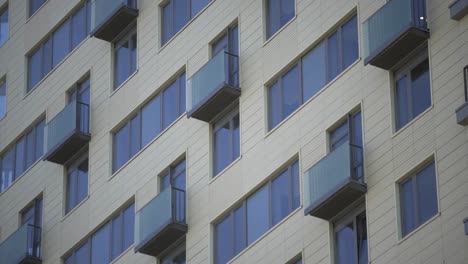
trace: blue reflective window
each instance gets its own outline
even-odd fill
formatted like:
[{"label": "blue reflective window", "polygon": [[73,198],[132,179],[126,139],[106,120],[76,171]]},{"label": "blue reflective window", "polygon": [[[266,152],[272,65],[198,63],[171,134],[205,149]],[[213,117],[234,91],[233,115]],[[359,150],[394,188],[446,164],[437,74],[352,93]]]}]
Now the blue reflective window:
[{"label": "blue reflective window", "polygon": [[313,96],[324,87],[326,83],[325,52],[325,46],[323,42],[315,47],[305,55],[302,59],[302,71],[308,74],[302,74],[303,96],[303,100],[304,102]]},{"label": "blue reflective window", "polygon": [[213,155],[214,161],[214,175],[218,174],[223,170],[230,164],[240,156],[240,139],[239,120],[239,116],[237,108],[236,111],[230,113],[224,118],[214,124],[214,151]]},{"label": "blue reflective window", "polygon": [[111,253],[110,251],[111,247],[109,246],[111,241],[111,226],[109,222],[102,227],[93,235],[91,243],[92,249],[91,247],[92,255],[91,261],[93,264],[96,263],[102,264],[109,263],[111,259]]},{"label": "blue reflective window", "polygon": [[358,29],[357,18],[355,15],[353,18],[349,20],[346,24],[343,25],[342,30],[341,46],[342,48],[342,56],[343,70],[349,66],[358,59],[359,55]]},{"label": "blue reflective window", "polygon": [[161,131],[162,124],[161,123],[161,117],[159,114],[161,111],[161,96],[157,96],[146,104],[142,109],[142,122],[141,120],[142,126],[142,145],[145,146],[158,135]]},{"label": "blue reflective window", "polygon": [[119,168],[123,166],[129,159],[129,134],[130,136],[129,128],[129,124],[126,124],[125,126],[121,128],[118,132],[115,133],[114,137],[114,141],[113,156],[114,156],[113,163],[114,167],[114,172]]},{"label": "blue reflective window", "polygon": [[71,37],[70,38],[71,30],[71,26],[70,19],[69,19],[63,23],[53,34],[52,40],[53,54],[53,67],[55,67],[70,53],[71,49],[71,41],[70,43]]},{"label": "blue reflective window", "polygon": [[226,263],[233,257],[233,219],[232,215],[229,215],[216,225],[215,230],[215,263],[219,264]]},{"label": "blue reflective window", "polygon": [[136,31],[132,31],[125,36],[117,42],[115,49],[114,56],[114,89],[116,89],[136,71]]},{"label": "blue reflective window", "polygon": [[354,223],[352,222],[347,225],[340,230],[336,232],[335,237],[336,243],[336,264],[356,264],[356,239],[354,227]]},{"label": "blue reflective window", "polygon": [[293,112],[301,105],[300,86],[299,74],[299,70],[297,66],[295,66],[286,73],[282,78],[282,97],[283,101],[282,112],[283,118],[289,116]]},{"label": "blue reflective window", "polygon": [[257,240],[260,236],[264,234],[270,227],[269,195],[268,188],[265,186],[260,189],[247,199],[247,236],[248,244],[250,244]]},{"label": "blue reflective window", "polygon": [[277,224],[280,221],[290,213],[290,195],[289,197],[290,189],[290,179],[288,170],[286,170],[272,181],[272,215],[273,225]]},{"label": "blue reflective window", "polygon": [[339,33],[335,31],[327,40],[327,49],[328,59],[327,63],[328,67],[328,79],[327,79],[329,82],[335,78],[340,72],[340,60]]},{"label": "blue reflective window", "polygon": [[47,0],[29,0],[29,16],[33,15]]},{"label": "blue reflective window", "polygon": [[9,36],[9,30],[8,15],[9,11],[8,10],[8,6],[3,9],[0,9],[0,47],[8,40]]},{"label": "blue reflective window", "polygon": [[165,89],[163,93],[163,123],[164,127],[168,127],[179,115],[179,109],[178,84],[179,83],[175,82]]},{"label": "blue reflective window", "polygon": [[67,172],[67,177],[66,184],[67,182],[66,203],[66,213],[70,212],[74,208],[87,197],[88,193],[88,159],[80,158],[69,166],[68,165]]},{"label": "blue reflective window", "polygon": [[4,79],[2,80],[0,80],[0,119],[2,119],[6,114],[6,102],[7,104],[6,95],[6,80]]},{"label": "blue reflective window", "polygon": [[266,16],[267,26],[266,30],[267,32],[267,38],[269,38],[273,35],[282,27],[292,19],[295,15],[295,0],[266,0],[266,8],[267,18]]}]

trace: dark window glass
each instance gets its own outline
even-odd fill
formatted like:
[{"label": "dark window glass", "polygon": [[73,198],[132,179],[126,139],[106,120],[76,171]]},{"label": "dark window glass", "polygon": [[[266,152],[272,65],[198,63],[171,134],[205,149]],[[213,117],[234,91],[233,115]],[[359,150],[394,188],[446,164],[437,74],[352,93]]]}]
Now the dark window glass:
[{"label": "dark window glass", "polygon": [[41,79],[50,72],[53,68],[53,54],[54,50],[52,49],[53,43],[53,39],[51,38],[49,38],[44,44],[42,48],[43,54],[42,59],[43,57],[42,64],[42,74]]},{"label": "dark window glass", "polygon": [[282,78],[282,87],[283,109],[283,118],[288,116],[298,108],[301,104],[300,88],[299,71],[297,66],[295,66],[285,74]]},{"label": "dark window glass", "polygon": [[6,114],[6,81],[4,80],[0,80],[0,119],[2,119]]},{"label": "dark window glass", "polygon": [[216,250],[215,257],[215,263],[219,264],[226,263],[233,257],[233,229],[232,231],[233,225],[233,219],[232,215],[226,216],[226,218],[216,225],[215,230],[215,244],[216,242],[215,249]]},{"label": "dark window glass", "polygon": [[299,162],[297,161],[291,166],[292,184],[292,210],[294,210],[300,206],[300,179]]},{"label": "dark window glass", "polygon": [[273,35],[282,27],[288,22],[295,16],[295,0],[266,0],[267,19],[266,17],[267,23],[267,38],[269,38]]},{"label": "dark window glass", "polygon": [[409,122],[410,118],[409,116],[408,101],[408,95],[407,78],[408,77],[404,76],[396,82],[396,99],[397,117],[396,115],[397,123],[397,129],[399,129]]},{"label": "dark window glass", "polygon": [[252,243],[256,240],[268,230],[270,226],[269,197],[268,187],[264,186],[247,199],[247,234],[248,244]]},{"label": "dark window glass", "polygon": [[85,39],[88,32],[87,33],[86,16],[86,9],[84,8],[80,8],[75,14],[72,18],[72,49],[78,46],[81,42],[81,41]]},{"label": "dark window glass", "polygon": [[178,115],[179,115],[183,114],[186,110],[186,76],[185,71],[179,78],[180,91],[180,95],[179,102],[180,106]]},{"label": "dark window glass", "polygon": [[135,211],[134,204],[131,204],[123,213],[124,226],[123,241],[123,250],[124,250],[130,247],[134,242],[134,233]]},{"label": "dark window glass", "polygon": [[145,105],[142,109],[142,145],[144,146],[148,144],[152,140],[161,132],[161,118],[160,114],[161,110],[161,96],[157,96]]},{"label": "dark window glass", "polygon": [[129,125],[127,124],[117,132],[114,136],[114,172],[128,161],[129,157]]},{"label": "dark window glass", "polygon": [[131,36],[130,41],[130,72],[132,73],[136,71],[137,53],[137,35],[135,34]]},{"label": "dark window glass", "polygon": [[233,130],[232,132],[233,136],[233,159],[235,159],[239,157],[240,155],[240,125],[239,114],[235,116],[232,122]]},{"label": "dark window glass", "polygon": [[26,165],[25,163],[26,168],[29,168],[35,161],[36,160],[34,146],[35,148],[35,139],[34,130],[31,130],[26,136],[26,152],[25,150],[26,158]]},{"label": "dark window glass", "polygon": [[413,200],[413,181],[410,179],[400,185],[400,201],[401,205],[402,225],[402,232],[403,236],[407,234],[415,228],[415,223],[414,212],[415,210]]},{"label": "dark window glass", "polygon": [[12,148],[9,150],[3,155],[2,160],[2,184],[1,188],[2,192],[13,183],[14,178],[14,174],[15,162],[14,164],[15,156],[15,148]]},{"label": "dark window glass", "polygon": [[174,12],[174,32],[177,32],[188,22],[189,18],[188,11],[189,13],[189,6],[188,8],[189,1],[185,0],[172,0],[173,4]]},{"label": "dark window glass", "polygon": [[239,115],[236,109],[236,112],[228,114],[226,119],[223,119],[219,122],[214,124],[214,175],[218,174],[236,159],[240,156],[240,142],[239,119]]},{"label": "dark window glass", "polygon": [[358,31],[357,17],[355,16],[345,24],[342,28],[342,46],[341,44],[343,55],[342,53],[343,59],[343,70],[349,66],[358,59],[359,55]]},{"label": "dark window glass", "polygon": [[130,157],[134,156],[141,148],[140,141],[141,136],[140,131],[140,115],[138,114],[130,120]]},{"label": "dark window glass", "polygon": [[349,129],[348,131],[349,126],[348,122],[345,122],[338,127],[330,132],[330,151],[332,151],[336,149],[344,143],[348,141],[349,139],[348,135],[349,133]]},{"label": "dark window glass", "polygon": [[99,264],[109,263],[111,259],[110,251],[110,247],[111,237],[110,239],[111,230],[110,223],[108,223],[102,227],[93,235],[91,243],[92,249],[92,263],[101,263]]},{"label": "dark window glass", "polygon": [[330,36],[327,40],[328,60],[328,81],[330,81],[334,79],[340,72],[340,54],[338,32],[336,32]]},{"label": "dark window glass", "polygon": [[25,154],[26,141],[24,137],[23,137],[16,143],[16,147],[15,166],[16,178],[20,176],[25,170],[26,155]]},{"label": "dark window glass", "polygon": [[45,124],[45,120],[42,120],[42,121],[37,124],[39,125],[36,125],[36,131],[35,129],[36,137],[35,144],[36,144],[35,148],[36,154],[36,160],[38,160],[43,155],[44,151],[44,134]]},{"label": "dark window glass", "polygon": [[119,215],[115,217],[112,221],[112,254],[111,259],[114,259],[120,255],[122,251],[123,234],[122,233],[123,221],[123,217],[119,213]]},{"label": "dark window glass", "polygon": [[270,88],[269,91],[269,109],[270,129],[274,128],[274,127],[280,123],[283,118],[282,116],[281,109],[281,89],[279,84],[277,80]]},{"label": "dark window glass", "polygon": [[205,8],[211,0],[191,0],[191,16],[192,18],[198,14],[203,8]]},{"label": "dark window glass", "polygon": [[234,238],[234,255],[238,254],[239,253],[247,246],[246,229],[246,209],[244,204],[238,208],[234,211],[234,231],[235,229]]},{"label": "dark window glass", "polygon": [[130,75],[130,59],[129,42],[125,41],[119,45],[116,49],[115,54],[115,79],[114,88],[116,88],[122,84]]},{"label": "dark window glass", "polygon": [[295,16],[295,0],[280,0],[281,11],[280,16],[280,22],[281,26],[285,25],[288,22]]},{"label": "dark window glass", "polygon": [[165,128],[167,127],[179,116],[178,111],[178,101],[179,103],[178,96],[178,81],[177,81],[173,83],[163,91],[163,124]]},{"label": "dark window glass", "polygon": [[80,159],[77,163],[73,163],[69,166],[67,176],[68,174],[67,181],[67,196],[66,211],[67,213],[74,208],[87,197],[88,193],[88,160],[87,158],[84,160]]},{"label": "dark window glass", "polygon": [[89,263],[90,255],[89,248],[90,250],[89,243],[86,243],[80,248],[76,251],[75,262],[75,264],[87,264]]},{"label": "dark window glass", "polygon": [[352,221],[351,223],[347,225],[340,230],[336,232],[336,238],[335,236],[336,244],[336,264],[356,264],[356,240],[354,225]]},{"label": "dark window glass", "polygon": [[356,222],[357,231],[358,251],[358,258],[359,264],[368,264],[368,244],[367,231],[366,218],[366,214],[364,211],[363,213],[358,216],[357,215]]},{"label": "dark window glass", "polygon": [[8,40],[9,36],[9,32],[8,15],[8,6],[2,10],[0,8],[0,46],[1,46]]},{"label": "dark window glass", "polygon": [[412,100],[412,104],[413,108],[412,110],[413,114],[413,118],[417,116],[423,112],[430,107],[431,103],[430,81],[429,78],[429,64],[427,58],[426,60],[414,68],[411,72]]},{"label": "dark window glass", "polygon": [[324,87],[326,83],[325,52],[325,46],[323,42],[322,42],[304,56],[302,60],[302,70],[304,74],[302,74],[303,96],[303,102],[315,95],[320,89]]},{"label": "dark window glass", "polygon": [[37,85],[42,78],[41,66],[42,60],[42,50],[43,49],[39,48],[33,52],[29,57],[28,66],[29,79],[28,86],[28,91],[29,91]]},{"label": "dark window glass", "polygon": [[55,67],[70,53],[71,49],[71,42],[70,44],[71,38],[70,36],[71,32],[71,26],[70,19],[69,19],[59,27],[53,34],[53,41],[52,45],[53,49],[53,67]]},{"label": "dark window glass", "polygon": [[170,1],[169,3],[165,5],[162,9],[162,44],[166,43],[172,36],[173,35],[172,26],[172,4]]},{"label": "dark window glass", "polygon": [[290,195],[289,197],[290,191],[290,181],[289,172],[290,171],[286,170],[272,181],[272,217],[273,225],[277,224],[280,221],[290,213],[290,201],[289,203]]},{"label": "dark window glass", "polygon": [[218,40],[212,45],[212,55],[213,57],[218,53],[221,51],[229,51],[228,33],[226,33]]},{"label": "dark window glass", "polygon": [[29,0],[29,16],[33,15],[46,1],[47,0]]}]

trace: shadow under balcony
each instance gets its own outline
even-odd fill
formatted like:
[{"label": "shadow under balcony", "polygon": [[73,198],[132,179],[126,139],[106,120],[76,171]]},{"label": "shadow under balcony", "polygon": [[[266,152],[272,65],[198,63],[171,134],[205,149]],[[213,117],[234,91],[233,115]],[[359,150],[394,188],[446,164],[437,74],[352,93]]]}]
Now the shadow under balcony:
[{"label": "shadow under balcony", "polygon": [[165,250],[186,234],[188,229],[186,221],[186,200],[185,191],[172,187],[168,187],[154,198],[136,213],[135,224],[135,252],[139,252],[151,256],[157,257]]},{"label": "shadow under balcony", "polygon": [[239,86],[239,60],[238,56],[225,52],[219,52],[187,81],[187,103],[188,117],[196,118],[202,121],[209,122],[217,115],[228,107],[232,103],[237,100],[241,94],[241,90]]},{"label": "shadow under balcony", "polygon": [[389,70],[429,38],[429,31],[427,27],[426,6],[425,0],[390,0],[381,8],[363,23],[363,31],[364,61],[365,65],[370,64],[383,69]]},{"label": "shadow under balcony", "polygon": [[63,165],[66,162],[78,152],[82,148],[87,145],[91,138],[89,131],[89,105],[81,102],[72,101],[56,116],[46,124],[46,153],[43,159],[48,161]]},{"label": "shadow under balcony", "polygon": [[92,22],[91,20],[92,29],[91,36],[110,42],[114,40],[128,26],[138,17],[137,0],[94,0],[92,3]]},{"label": "shadow under balcony", "polygon": [[0,244],[0,263],[5,264],[39,264],[42,262],[41,257],[41,229],[42,228],[27,224],[22,226]]},{"label": "shadow under balcony", "polygon": [[305,172],[304,179],[305,188],[304,193],[305,215],[309,214],[316,217],[329,221],[335,216],[347,207],[356,201],[366,193],[367,187],[364,181],[363,164],[363,155],[362,148],[348,143],[343,144],[323,158]]}]

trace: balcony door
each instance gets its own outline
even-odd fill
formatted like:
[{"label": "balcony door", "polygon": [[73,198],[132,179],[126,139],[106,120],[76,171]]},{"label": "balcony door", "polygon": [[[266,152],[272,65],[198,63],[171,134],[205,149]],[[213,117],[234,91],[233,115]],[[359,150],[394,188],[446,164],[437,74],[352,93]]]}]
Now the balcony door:
[{"label": "balcony door", "polygon": [[[211,50],[212,57],[215,57],[218,53],[223,51],[228,53],[238,58],[239,52],[238,27],[236,23],[235,25],[228,27],[225,33],[212,44],[212,52]],[[238,70],[236,66],[238,64],[231,58],[229,68],[229,73],[230,83],[237,87],[239,86],[238,79],[239,81],[238,74]]]},{"label": "balcony door", "polygon": [[41,252],[40,240],[41,240],[42,213],[42,198],[36,198],[27,208],[22,211],[21,216],[21,226],[28,225],[28,253],[30,256],[39,257]]}]

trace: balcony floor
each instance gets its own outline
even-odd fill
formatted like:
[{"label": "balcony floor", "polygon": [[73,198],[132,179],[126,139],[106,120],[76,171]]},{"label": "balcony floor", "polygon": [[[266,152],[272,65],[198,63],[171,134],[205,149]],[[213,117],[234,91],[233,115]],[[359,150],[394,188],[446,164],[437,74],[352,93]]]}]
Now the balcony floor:
[{"label": "balcony floor", "polygon": [[110,42],[114,40],[125,28],[137,18],[138,14],[138,10],[127,6],[123,4],[119,7],[112,13],[99,25],[92,31],[91,36]]},{"label": "balcony floor", "polygon": [[72,157],[83,147],[89,142],[91,137],[90,134],[86,134],[76,131],[74,131],[64,138],[65,139],[57,144],[46,153],[44,157],[44,160],[63,165]]},{"label": "balcony floor", "polygon": [[157,257],[165,250],[173,244],[180,238],[184,236],[187,232],[188,228],[186,224],[172,222],[167,224],[161,229],[150,236],[150,238],[135,246],[135,252],[139,252],[148,255],[152,256]]},{"label": "balcony floor", "polygon": [[231,86],[226,84],[222,84],[219,88],[216,89],[197,105],[188,113],[188,117],[195,118],[206,122],[210,122],[214,117],[224,110],[228,106],[232,103],[240,96],[241,92],[240,88]]}]

